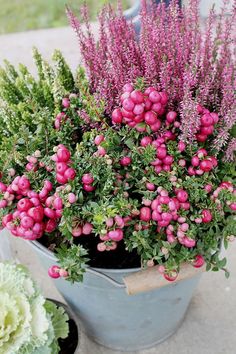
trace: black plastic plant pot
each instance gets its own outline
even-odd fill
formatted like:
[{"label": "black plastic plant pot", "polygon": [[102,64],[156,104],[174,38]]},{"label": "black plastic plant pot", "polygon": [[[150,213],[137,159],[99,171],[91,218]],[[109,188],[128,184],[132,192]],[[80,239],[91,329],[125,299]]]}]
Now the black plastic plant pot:
[{"label": "black plastic plant pot", "polygon": [[74,354],[78,353],[79,341],[79,334],[78,327],[75,316],[68,306],[56,300],[52,299],[46,299],[52,302],[57,306],[59,307],[63,307],[69,318],[68,325],[69,323],[69,334],[67,338],[63,339],[59,339],[58,342],[60,347],[60,351],[59,354]]}]

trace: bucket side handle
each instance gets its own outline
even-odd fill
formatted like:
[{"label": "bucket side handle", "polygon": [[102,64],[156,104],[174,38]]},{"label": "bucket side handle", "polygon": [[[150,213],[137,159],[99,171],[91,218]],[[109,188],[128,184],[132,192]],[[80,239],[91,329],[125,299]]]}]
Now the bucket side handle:
[{"label": "bucket side handle", "polygon": [[113,285],[119,288],[126,288],[126,287],[125,283],[119,282],[115,280],[111,277],[99,271],[89,268],[85,270],[87,271],[86,272],[93,274],[103,279],[104,279]]}]

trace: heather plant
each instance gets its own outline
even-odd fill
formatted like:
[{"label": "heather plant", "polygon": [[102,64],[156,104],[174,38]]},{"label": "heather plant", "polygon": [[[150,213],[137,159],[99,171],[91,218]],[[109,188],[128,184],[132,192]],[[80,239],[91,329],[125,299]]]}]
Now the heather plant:
[{"label": "heather plant", "polygon": [[[157,6],[143,2],[141,14],[141,32],[138,41],[132,24],[125,20],[119,7],[117,14],[109,7],[104,9],[100,15],[100,38],[97,44],[90,30],[87,11],[82,12],[87,25],[85,34],[79,22],[68,9],[68,14],[77,33],[87,69],[87,78],[81,67],[73,81],[65,63],[56,82],[56,91],[53,85],[46,91],[52,94],[52,109],[46,117],[50,138],[33,128],[30,150],[23,152],[20,161],[4,158],[8,162],[1,165],[0,200],[0,216],[2,224],[14,235],[29,240],[37,240],[56,253],[59,262],[49,269],[49,275],[54,278],[64,277],[72,281],[82,280],[86,265],[108,268],[142,267],[158,265],[158,270],[168,280],[175,280],[183,263],[189,263],[198,268],[206,264],[207,270],[224,270],[227,277],[226,259],[221,257],[221,248],[234,240],[236,232],[235,214],[236,206],[235,175],[235,107],[234,76],[235,64],[232,49],[235,8],[230,16],[225,19],[221,13],[215,33],[213,32],[215,17],[212,10],[205,30],[200,29],[197,2],[192,0],[186,9],[180,9],[174,0],[168,9],[163,3]],[[8,84],[4,95],[6,110],[12,107],[12,102],[6,99],[13,88]],[[8,156],[10,149],[4,144],[3,152]],[[20,130],[23,125],[16,119]],[[20,101],[26,102],[24,94]],[[28,116],[33,116],[34,109]]]},{"label": "heather plant", "polygon": [[116,12],[109,6],[99,15],[100,35],[97,42],[90,28],[86,11],[82,11],[82,18],[88,26],[84,27],[68,8],[67,12],[70,22],[77,35],[81,51],[90,81],[90,87],[97,97],[105,101],[107,113],[111,113],[118,101],[119,94],[125,83],[134,81],[139,77],[144,77],[147,85],[153,85],[159,90],[165,90],[169,96],[168,106],[176,111],[182,116],[181,125],[182,139],[192,143],[200,123],[195,107],[199,102],[211,110],[217,111],[220,115],[220,128],[211,145],[211,149],[218,153],[227,142],[231,141],[225,156],[225,160],[233,160],[232,150],[235,146],[235,123],[236,117],[235,82],[235,39],[236,7],[235,3],[229,16],[223,16],[227,11],[227,5],[225,1],[220,14],[217,17],[213,8],[204,27],[199,16],[199,0],[190,0],[186,6],[180,9],[177,1],[173,0],[168,8],[162,1],[158,6],[151,2],[141,1],[142,5],[140,16],[141,28],[138,42],[133,24],[125,20],[120,9]]}]

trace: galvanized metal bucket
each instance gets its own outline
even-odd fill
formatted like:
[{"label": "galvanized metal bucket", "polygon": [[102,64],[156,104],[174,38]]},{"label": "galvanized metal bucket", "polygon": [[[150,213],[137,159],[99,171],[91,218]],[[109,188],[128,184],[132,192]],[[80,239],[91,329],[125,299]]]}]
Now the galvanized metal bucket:
[{"label": "galvanized metal bucket", "polygon": [[[59,279],[53,280],[57,288],[72,309],[78,317],[81,326],[81,330],[85,332],[87,336],[96,342],[106,347],[117,350],[126,351],[140,350],[146,348],[154,346],[163,341],[171,335],[178,329],[182,322],[192,297],[194,290],[198,283],[201,274],[197,274],[189,279],[183,280],[146,293],[141,293],[131,296],[126,293],[125,286],[123,278],[129,274],[139,271],[141,269],[127,269],[119,270],[90,268],[88,267],[84,277],[83,283],[76,283],[72,284],[63,279]],[[56,259],[53,253],[49,251],[37,242],[31,242],[32,245],[42,262],[43,266],[48,269],[51,265],[56,264]]]}]

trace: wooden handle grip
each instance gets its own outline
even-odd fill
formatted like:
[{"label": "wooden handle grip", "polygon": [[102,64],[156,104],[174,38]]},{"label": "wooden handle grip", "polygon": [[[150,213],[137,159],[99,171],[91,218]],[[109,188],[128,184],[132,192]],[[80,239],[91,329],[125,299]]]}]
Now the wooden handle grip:
[{"label": "wooden handle grip", "polygon": [[191,264],[187,264],[187,263],[182,266],[180,271],[176,280],[172,282],[166,280],[158,271],[158,266],[151,267],[132,274],[128,276],[123,279],[126,286],[126,290],[129,295],[137,294],[141,292],[145,292],[163,287],[177,282],[183,280],[190,278],[193,276],[203,272],[207,269],[204,265],[200,268],[194,268]]}]

